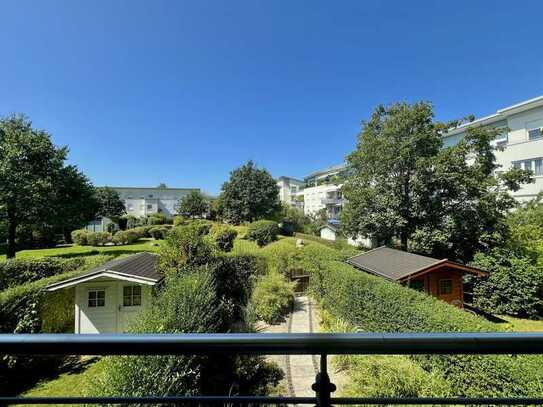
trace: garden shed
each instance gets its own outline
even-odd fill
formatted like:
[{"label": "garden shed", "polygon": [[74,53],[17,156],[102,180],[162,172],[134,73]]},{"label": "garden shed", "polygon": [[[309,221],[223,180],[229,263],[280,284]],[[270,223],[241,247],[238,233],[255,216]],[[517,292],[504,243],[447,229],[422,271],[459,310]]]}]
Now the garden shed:
[{"label": "garden shed", "polygon": [[457,306],[463,307],[464,301],[464,292],[463,275],[470,274],[479,277],[485,276],[487,273],[479,269],[471,267],[445,259],[441,260],[390,248],[384,246],[366,252],[348,259],[348,263],[364,271],[408,286],[421,291]]},{"label": "garden shed", "polygon": [[158,255],[144,252],[108,262],[80,276],[55,283],[48,286],[47,291],[54,291],[75,287],[75,325],[74,332],[80,334],[122,333],[126,332],[134,318],[143,310],[151,305],[152,288],[163,280],[163,276],[158,270]]}]

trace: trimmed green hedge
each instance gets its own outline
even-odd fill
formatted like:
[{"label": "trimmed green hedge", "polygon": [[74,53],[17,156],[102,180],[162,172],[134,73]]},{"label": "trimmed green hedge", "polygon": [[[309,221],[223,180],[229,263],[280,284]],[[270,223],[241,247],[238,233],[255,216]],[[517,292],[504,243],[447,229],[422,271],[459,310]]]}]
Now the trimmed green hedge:
[{"label": "trimmed green hedge", "polygon": [[[340,262],[321,260],[317,270],[313,272],[310,283],[312,291],[321,301],[324,308],[337,318],[341,318],[361,331],[376,332],[477,332],[500,331],[498,326],[427,295],[408,288],[359,271],[348,265]],[[497,397],[502,396],[535,396],[540,393],[543,383],[543,373],[540,368],[543,363],[543,358],[528,356],[513,357],[505,355],[493,356],[413,356],[412,359],[417,361],[426,371],[443,376],[457,395],[474,397],[479,396]]]},{"label": "trimmed green hedge", "polygon": [[276,222],[267,220],[258,220],[260,221],[253,222],[249,225],[247,230],[246,237],[248,239],[256,242],[258,246],[262,247],[276,240],[279,233],[279,228]]},{"label": "trimmed green hedge", "polygon": [[55,257],[46,257],[38,259],[9,259],[0,263],[0,290],[4,290],[10,287],[52,276],[76,269],[82,266],[85,261],[83,258],[72,258],[66,259]]}]

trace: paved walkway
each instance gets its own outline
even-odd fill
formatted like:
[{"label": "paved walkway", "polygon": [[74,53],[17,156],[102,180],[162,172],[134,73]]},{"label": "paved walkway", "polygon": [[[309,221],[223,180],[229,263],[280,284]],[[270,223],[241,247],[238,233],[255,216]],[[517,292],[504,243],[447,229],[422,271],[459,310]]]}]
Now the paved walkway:
[{"label": "paved walkway", "polygon": [[[285,373],[285,379],[282,387],[286,390],[288,396],[306,397],[315,395],[311,388],[319,367],[319,357],[312,355],[275,355],[268,357],[277,362]],[[293,313],[283,323],[276,325],[261,325],[262,332],[275,333],[302,333],[319,332],[318,313],[318,308],[312,303],[310,298],[306,296],[296,297]],[[337,383],[340,378],[333,370],[329,362],[329,372],[332,382]]]}]

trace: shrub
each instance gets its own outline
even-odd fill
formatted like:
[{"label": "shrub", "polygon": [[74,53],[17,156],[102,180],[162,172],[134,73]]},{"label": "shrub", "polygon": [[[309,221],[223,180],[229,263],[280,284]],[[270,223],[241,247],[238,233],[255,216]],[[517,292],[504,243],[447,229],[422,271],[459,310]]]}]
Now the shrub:
[{"label": "shrub", "polygon": [[151,237],[149,233],[149,231],[154,227],[152,226],[141,226],[130,230],[138,236],[138,240],[140,238],[147,238]]},{"label": "shrub", "polygon": [[534,265],[529,257],[508,250],[496,249],[487,255],[480,253],[476,255],[472,264],[477,267],[489,272],[489,276],[476,281],[474,287],[474,304],[478,307],[494,313],[514,315],[519,317],[538,318],[543,316],[543,268]]},{"label": "shrub", "polygon": [[191,224],[192,225],[172,228],[165,240],[165,244],[161,247],[160,256],[161,266],[168,272],[177,272],[184,264],[197,265],[208,263],[212,256],[213,251],[212,246],[201,234],[201,232],[197,225]]},{"label": "shrub", "polygon": [[165,238],[169,231],[169,228],[164,226],[159,226],[161,227],[153,227],[153,228],[149,230],[149,233],[154,239],[159,240],[165,239]]},{"label": "shrub", "polygon": [[83,246],[88,244],[87,239],[88,231],[84,229],[79,229],[81,230],[75,230],[71,232],[71,236],[72,240],[76,245],[80,245]]},{"label": "shrub", "polygon": [[183,216],[179,215],[178,215],[173,218],[173,225],[174,227],[178,226],[182,226],[186,224],[187,222],[187,221]]},{"label": "shrub", "polygon": [[129,232],[120,230],[115,233],[112,238],[112,242],[116,245],[123,245],[128,244],[128,233]]},{"label": "shrub", "polygon": [[98,244],[98,239],[97,232],[88,232],[87,235],[87,244],[91,246],[97,246]]},{"label": "shrub", "polygon": [[266,245],[276,240],[279,233],[279,228],[276,222],[264,220],[260,220],[249,224],[246,236],[247,239],[254,241],[261,247]]},{"label": "shrub", "polygon": [[161,213],[155,213],[147,216],[146,220],[146,224],[152,226],[158,225],[162,225],[166,223],[167,219],[165,215]]},{"label": "shrub", "polygon": [[[310,281],[311,289],[322,302],[324,308],[332,314],[350,323],[358,330],[374,332],[482,332],[499,330],[496,325],[447,304],[435,298],[381,278],[369,275],[337,261],[320,261],[318,270],[313,272]],[[532,396],[538,393],[543,379],[541,372],[537,367],[543,362],[541,357],[521,356],[513,357],[506,355],[493,356],[465,355],[444,356],[411,356],[412,360],[416,361],[422,368],[431,373],[442,374],[458,396],[474,397],[478,396],[497,397],[510,395],[521,396]]]},{"label": "shrub", "polygon": [[209,234],[211,239],[218,248],[222,251],[226,252],[230,252],[234,245],[234,241],[236,238],[238,233],[233,227],[225,225],[219,224],[215,224],[211,229]]},{"label": "shrub", "polygon": [[[282,376],[281,371],[260,357],[234,356],[222,353],[211,356],[182,356],[178,355],[158,356],[117,356],[104,359],[104,375],[95,382],[96,387],[92,392],[105,396],[121,394],[128,396],[145,396],[151,394],[159,394],[163,396],[196,394],[217,395],[221,394],[244,395],[254,394],[259,395],[267,394],[271,386],[276,385]],[[167,284],[153,306],[132,327],[131,331],[141,333],[206,333],[221,332],[221,315],[218,311],[219,300],[215,293],[215,278],[202,268],[196,268],[179,274],[169,279]]]},{"label": "shrub", "polygon": [[33,281],[63,273],[76,269],[84,264],[84,258],[75,258],[65,259],[54,257],[47,257],[38,259],[9,259],[0,263],[0,290]]},{"label": "shrub", "polygon": [[126,233],[126,240],[127,244],[132,244],[138,241],[141,237],[141,234],[137,232],[139,231],[133,230],[127,230]]},{"label": "shrub", "polygon": [[283,317],[289,312],[294,299],[294,283],[287,281],[285,277],[276,272],[271,272],[259,279],[255,287],[252,300],[256,315],[267,323],[273,323],[280,322]]},{"label": "shrub", "polygon": [[190,221],[187,225],[196,229],[201,236],[204,236],[208,235],[213,225],[213,222],[206,220],[192,220],[194,221]]}]

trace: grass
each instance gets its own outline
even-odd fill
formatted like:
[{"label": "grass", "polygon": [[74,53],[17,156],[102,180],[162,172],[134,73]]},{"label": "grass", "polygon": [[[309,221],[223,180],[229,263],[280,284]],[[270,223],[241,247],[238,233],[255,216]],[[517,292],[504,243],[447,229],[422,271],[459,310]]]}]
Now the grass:
[{"label": "grass", "polygon": [[533,320],[517,318],[509,316],[498,316],[507,321],[507,327],[513,331],[520,332],[543,332],[543,320]]},{"label": "grass", "polygon": [[[46,249],[41,249],[23,250],[16,253],[16,258],[37,258],[54,256],[65,257],[87,256],[97,254],[110,254],[115,255],[128,254],[145,251],[158,251],[159,247],[154,245],[158,242],[158,246],[163,242],[148,238],[144,239],[141,239],[136,243],[130,245],[114,246],[102,246],[98,247],[88,246],[80,246],[72,244],[68,245],[63,245],[58,247]],[[0,260],[5,260],[5,255],[0,255]]]},{"label": "grass", "polygon": [[88,390],[93,380],[103,372],[103,365],[98,358],[92,358],[85,361],[72,368],[71,372],[62,373],[56,379],[40,382],[37,386],[22,394],[23,397],[53,397],[61,395],[79,397],[88,396]]}]

